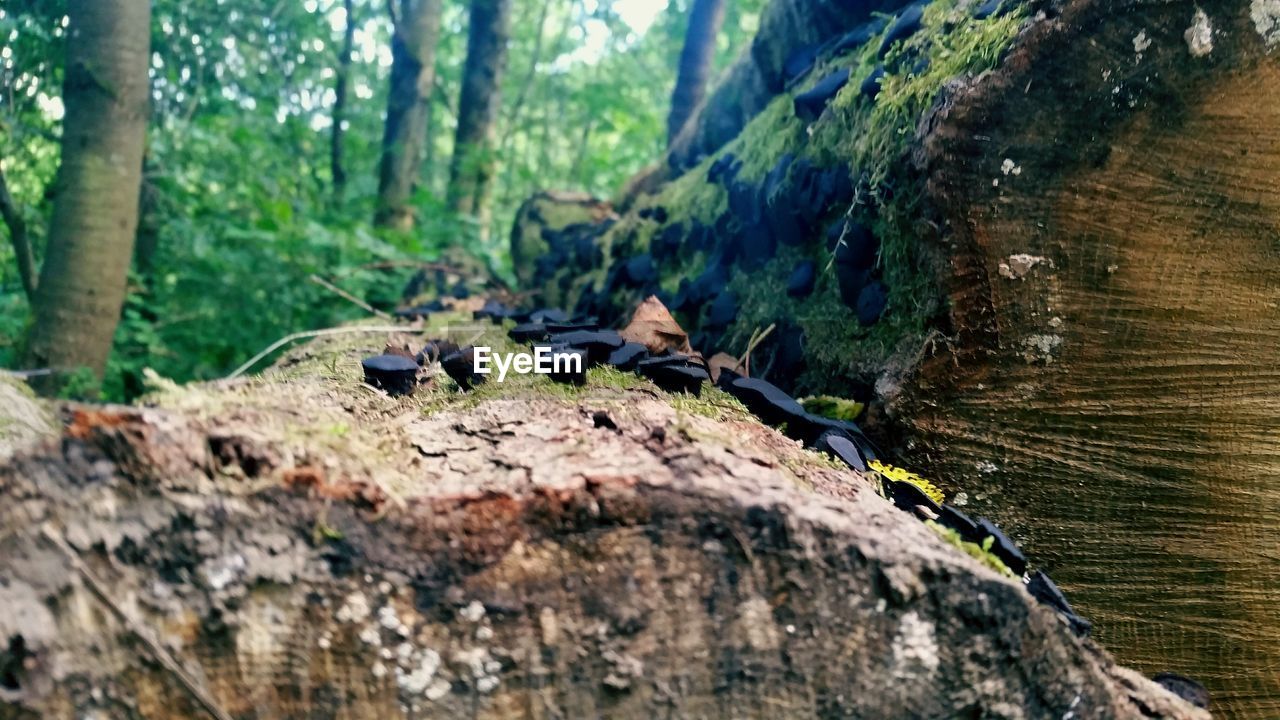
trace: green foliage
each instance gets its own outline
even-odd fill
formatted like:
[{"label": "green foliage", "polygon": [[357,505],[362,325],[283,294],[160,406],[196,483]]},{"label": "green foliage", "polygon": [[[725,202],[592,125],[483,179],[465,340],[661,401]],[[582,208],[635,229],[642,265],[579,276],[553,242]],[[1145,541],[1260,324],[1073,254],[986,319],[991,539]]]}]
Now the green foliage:
[{"label": "green foliage", "polygon": [[[345,134],[346,190],[340,199],[333,194],[329,158],[334,79],[346,18],[339,0],[190,2],[154,0],[152,24],[152,118],[148,131],[139,254],[102,391],[108,399],[129,399],[144,391],[144,367],[176,380],[216,378],[282,335],[356,319],[367,313],[308,279],[318,274],[377,307],[391,308],[414,269],[406,263],[436,260],[448,248],[461,247],[509,275],[506,234],[518,203],[540,188],[583,188],[606,197],[663,149],[666,113],[690,1],[674,0],[641,35],[612,1],[542,0],[514,3],[510,55],[496,131],[494,206],[487,234],[469,220],[452,217],[443,209],[466,36],[467,2],[445,0],[422,181],[413,202],[419,222],[412,233],[376,233],[370,229],[389,73],[391,20],[381,0],[355,0],[356,41],[349,76]],[[12,193],[23,211],[39,262],[50,215],[59,150],[65,5],[59,0],[12,0],[0,8],[0,157]],[[20,287],[6,232],[0,232],[0,365],[17,367],[30,312]],[[750,37],[763,0],[731,0],[715,63],[722,70]]]}]

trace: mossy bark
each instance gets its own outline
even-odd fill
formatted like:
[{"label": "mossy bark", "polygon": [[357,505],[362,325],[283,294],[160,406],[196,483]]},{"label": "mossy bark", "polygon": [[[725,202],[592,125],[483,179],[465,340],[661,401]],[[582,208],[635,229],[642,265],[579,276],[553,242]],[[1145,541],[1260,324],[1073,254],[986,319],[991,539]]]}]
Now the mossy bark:
[{"label": "mossy bark", "polygon": [[63,436],[0,467],[0,552],[8,567],[0,625],[3,717],[71,718],[97,713],[155,718],[218,717],[830,717],[1077,716],[1199,718],[1205,715],[1112,661],[1009,579],[992,572],[880,498],[864,478],[758,424],[735,401],[710,389],[701,399],[669,395],[628,374],[592,369],[587,386],[571,389],[534,376],[464,394],[439,377],[410,398],[393,399],[360,384],[359,358],[382,346],[450,332],[507,348],[501,334],[452,317],[423,333],[335,338],[303,347],[259,378],[187,387],[159,386],[142,407],[70,406]]},{"label": "mossy bark", "polygon": [[[700,351],[742,354],[753,334],[775,328],[752,355],[768,378],[799,393],[826,392],[869,402],[862,424],[898,458],[1003,521],[1055,574],[1121,656],[1152,672],[1171,668],[1203,679],[1225,712],[1263,718],[1280,711],[1276,674],[1280,562],[1272,529],[1280,520],[1274,351],[1278,179],[1275,103],[1256,100],[1280,96],[1275,12],[1267,3],[1115,2],[1006,2],[988,17],[974,18],[978,4],[936,0],[924,8],[918,32],[884,45],[885,31],[862,45],[820,57],[794,88],[771,97],[735,138],[632,208],[598,236],[605,262],[577,286],[558,276],[539,279],[588,309],[623,307],[648,291],[677,304],[682,284],[724,264],[737,314],[726,328],[710,328],[709,299],[676,310]],[[873,274],[887,287],[887,308],[869,328],[841,289],[840,264],[823,232],[848,220],[872,230],[879,250]],[[851,196],[823,206],[798,234],[776,233],[771,246],[750,230],[761,222],[772,227],[798,205],[795,182],[815,176],[813,168],[848,172]],[[851,78],[814,121],[797,118],[793,98],[843,68]],[[647,285],[625,282],[625,263],[648,253],[657,261],[658,279]],[[788,295],[789,279],[805,261],[819,270],[811,293]]]}]

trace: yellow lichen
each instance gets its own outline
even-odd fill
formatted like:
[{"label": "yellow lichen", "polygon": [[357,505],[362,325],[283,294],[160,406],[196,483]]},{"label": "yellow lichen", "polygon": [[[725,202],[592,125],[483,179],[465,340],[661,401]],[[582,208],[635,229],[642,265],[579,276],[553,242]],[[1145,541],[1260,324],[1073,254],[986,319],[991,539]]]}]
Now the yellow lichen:
[{"label": "yellow lichen", "polygon": [[945,495],[930,481],[912,472],[875,460],[868,462],[869,468],[875,471],[887,479],[898,482],[907,482],[917,487],[935,502],[940,504],[945,501]]}]

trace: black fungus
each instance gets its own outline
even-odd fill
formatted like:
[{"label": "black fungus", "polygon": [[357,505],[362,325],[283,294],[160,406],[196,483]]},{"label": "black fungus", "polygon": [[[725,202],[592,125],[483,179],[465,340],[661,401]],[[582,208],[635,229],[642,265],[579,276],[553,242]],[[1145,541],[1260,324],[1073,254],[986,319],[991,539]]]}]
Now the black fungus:
[{"label": "black fungus", "polygon": [[489,319],[497,321],[511,318],[517,315],[517,311],[491,298],[486,300],[482,308],[473,312],[473,319]]},{"label": "black fungus", "polygon": [[1090,633],[1092,626],[1091,622],[1075,613],[1073,609],[1065,596],[1055,583],[1042,571],[1037,570],[1030,575],[1027,584],[1027,589],[1030,594],[1039,601],[1055,609],[1068,623],[1074,633],[1080,636],[1086,636]]},{"label": "black fungus", "polygon": [[702,383],[710,379],[708,372],[703,367],[672,362],[655,362],[651,359],[639,363],[636,368],[640,375],[651,380],[661,388],[669,392],[684,392],[700,397]]},{"label": "black fungus", "polygon": [[761,379],[744,377],[727,369],[722,370],[717,384],[722,390],[735,397],[764,423],[774,426],[786,424],[790,427],[803,423],[807,415],[803,407],[789,395],[773,384]]},{"label": "black fungus", "polygon": [[984,534],[975,521],[963,512],[950,505],[943,504],[937,520],[940,524],[954,531],[966,542],[980,543]]},{"label": "black fungus", "polygon": [[888,24],[888,19],[881,17],[867,22],[840,36],[832,42],[828,52],[837,56],[853,50],[863,45],[881,33]]},{"label": "black fungus", "polygon": [[812,68],[822,48],[818,45],[807,45],[794,50],[785,59],[782,68],[785,84],[789,85],[797,80]]},{"label": "black fungus", "polygon": [[729,280],[728,268],[720,262],[711,261],[703,272],[690,284],[688,296],[690,305],[697,307],[718,296],[723,292]]},{"label": "black fungus", "polygon": [[833,266],[836,273],[837,283],[841,298],[845,305],[852,309],[856,310],[861,292],[871,279],[871,270],[858,269],[851,266],[837,263]]},{"label": "black fungus", "polygon": [[627,260],[624,267],[625,282],[632,287],[637,287],[645,285],[657,279],[657,271],[651,254],[639,254]]},{"label": "black fungus", "polygon": [[998,14],[1003,0],[987,0],[974,9],[973,16],[975,19],[982,20]]},{"label": "black fungus", "polygon": [[879,241],[871,230],[861,223],[837,221],[827,231],[828,242],[835,248],[834,259],[836,263],[859,269],[868,269],[874,265],[879,251]]},{"label": "black fungus", "polygon": [[536,279],[543,280],[554,277],[561,267],[563,267],[567,264],[568,260],[567,256],[562,252],[556,252],[554,251],[537,257],[534,262],[534,275]]},{"label": "black fungus", "polygon": [[883,283],[878,280],[874,280],[863,287],[858,296],[856,307],[856,313],[860,324],[864,326],[874,325],[880,319],[887,305],[888,297],[887,289]]},{"label": "black fungus", "polygon": [[707,181],[713,183],[731,183],[742,165],[732,153],[724,153],[712,163],[707,172]]},{"label": "black fungus", "polygon": [[582,330],[597,330],[600,326],[598,320],[592,317],[590,318],[581,318],[573,320],[561,322],[546,320],[544,322],[549,333],[556,334]]},{"label": "black fungus", "polygon": [[843,435],[855,444],[866,459],[876,459],[879,454],[873,443],[854,422],[831,418],[813,413],[806,412],[787,422],[787,435],[812,447],[824,433],[833,432]]},{"label": "black fungus", "polygon": [[422,304],[413,307],[396,310],[394,313],[395,317],[408,320],[425,319],[433,312],[438,312],[443,310],[443,305],[437,300],[430,303]]},{"label": "black fungus", "polygon": [[521,344],[536,342],[544,340],[549,336],[545,324],[538,322],[519,323],[508,332],[510,338],[514,341]]},{"label": "black fungus", "polygon": [[1195,706],[1204,709],[1208,709],[1210,702],[1210,697],[1206,688],[1196,680],[1176,673],[1162,672],[1154,675],[1153,680],[1171,692]]},{"label": "black fungus", "polygon": [[[552,362],[552,371],[549,375],[550,379],[556,382],[567,384],[581,385],[585,384],[588,362],[587,351],[575,348],[553,347],[553,352],[559,355],[559,360]],[[568,355],[576,356],[579,360],[573,361]]]},{"label": "black fungus", "polygon": [[363,359],[362,364],[366,384],[382,389],[392,396],[411,394],[416,384],[416,375],[420,366],[412,359],[402,355],[390,354],[384,354]]},{"label": "black fungus", "polygon": [[650,244],[650,252],[655,260],[660,260],[677,256],[680,250],[685,231],[683,224],[673,224],[665,227],[654,236]]},{"label": "black fungus", "polygon": [[850,68],[842,68],[831,73],[821,79],[809,90],[794,96],[794,108],[796,116],[807,121],[815,120],[823,111],[828,103],[848,81],[850,76]]},{"label": "black fungus", "polygon": [[609,330],[578,330],[550,335],[549,342],[556,344],[561,344],[570,348],[586,351],[589,364],[594,365],[604,364],[608,359],[611,353],[624,345],[624,341],[617,332]]},{"label": "black fungus", "polygon": [[708,308],[706,326],[710,328],[724,328],[737,319],[738,307],[737,299],[734,293],[730,291],[723,291],[712,302]]},{"label": "black fungus", "polygon": [[607,360],[608,364],[620,370],[628,371],[634,370],[637,364],[648,357],[648,350],[644,344],[633,342],[626,342],[622,346],[611,352]]},{"label": "black fungus", "polygon": [[902,13],[897,16],[885,34],[877,55],[882,58],[894,43],[909,38],[922,27],[924,4],[916,3],[905,8]]},{"label": "black fungus", "polygon": [[441,339],[439,340],[429,340],[415,356],[417,364],[424,366],[441,360],[442,358],[459,350],[459,346],[455,342],[448,340]]},{"label": "black fungus", "polygon": [[776,239],[769,226],[764,223],[755,223],[744,228],[740,243],[741,266],[745,269],[750,270],[759,269],[775,256],[777,251],[777,244]]},{"label": "black fungus", "polygon": [[762,208],[763,204],[760,200],[760,194],[756,187],[744,182],[735,182],[728,188],[727,201],[730,212],[738,219],[741,225],[748,226],[760,223],[763,219]]},{"label": "black fungus", "polygon": [[925,507],[935,516],[940,515],[941,507],[918,486],[911,482],[888,480],[887,483],[890,494],[895,505],[904,510],[913,511],[918,507]]},{"label": "black fungus", "polygon": [[873,99],[879,94],[881,87],[881,80],[885,74],[885,69],[883,65],[877,65],[863,81],[860,86],[860,95]]},{"label": "black fungus", "polygon": [[867,470],[866,462],[856,444],[843,434],[834,430],[829,430],[821,434],[813,445],[817,450],[829,453],[837,457],[854,470],[863,471]]},{"label": "black fungus", "polygon": [[978,518],[979,529],[987,536],[992,537],[993,541],[990,552],[1002,561],[1015,575],[1020,576],[1026,572],[1026,560],[1018,546],[1011,540],[995,525],[985,518]]},{"label": "black fungus", "polygon": [[532,311],[529,316],[527,321],[537,323],[561,323],[570,321],[570,316],[563,310],[556,308],[544,308]]},{"label": "black fungus", "polygon": [[791,297],[800,298],[806,297],[812,293],[816,279],[816,263],[811,260],[805,260],[797,263],[788,279],[787,286],[787,295]]},{"label": "black fungus", "polygon": [[474,372],[474,347],[468,346],[442,357],[441,364],[447,375],[457,383],[461,389],[468,390],[484,381],[486,376]]}]

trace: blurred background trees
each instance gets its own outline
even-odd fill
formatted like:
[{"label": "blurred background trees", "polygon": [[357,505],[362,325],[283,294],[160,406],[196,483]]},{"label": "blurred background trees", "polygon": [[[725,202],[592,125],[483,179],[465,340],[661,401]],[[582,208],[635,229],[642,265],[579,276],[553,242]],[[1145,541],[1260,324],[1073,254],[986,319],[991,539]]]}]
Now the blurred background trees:
[{"label": "blurred background trees", "polygon": [[[87,218],[136,202],[137,223],[122,309],[101,388],[105,397],[124,400],[141,392],[144,366],[177,380],[216,378],[284,333],[333,325],[364,312],[307,279],[315,273],[382,307],[393,306],[416,261],[436,260],[445,249],[461,248],[501,274],[511,273],[505,241],[515,207],[532,192],[547,187],[581,187],[606,198],[665,148],[670,103],[693,6],[723,3],[723,22],[704,47],[711,79],[748,45],[764,0],[487,0],[225,0],[198,3],[153,0],[150,22],[150,103],[138,201],[116,192],[85,194]],[[0,245],[0,366],[21,367],[34,315],[26,287],[52,258],[60,189],[56,180],[69,103],[63,97],[71,0],[8,0],[0,11],[0,207],[6,242]],[[99,383],[89,372],[63,389],[66,394],[92,393]],[[82,279],[80,286],[95,295],[110,288]],[[484,51],[468,63],[468,37]]]}]

